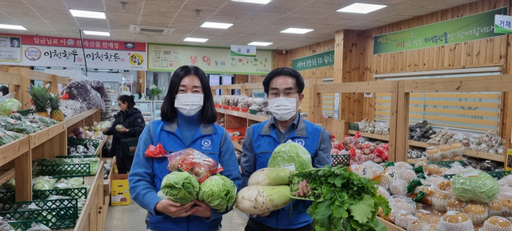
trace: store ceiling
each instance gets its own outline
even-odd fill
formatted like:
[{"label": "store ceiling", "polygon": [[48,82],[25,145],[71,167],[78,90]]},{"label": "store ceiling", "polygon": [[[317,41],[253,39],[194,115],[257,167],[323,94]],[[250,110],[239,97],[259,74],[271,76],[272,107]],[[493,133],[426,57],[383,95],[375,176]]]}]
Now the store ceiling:
[{"label": "store ceiling", "polygon": [[[69,37],[79,37],[78,30],[110,31],[112,37],[85,36],[89,38],[125,41],[152,42],[227,47],[233,44],[244,45],[254,41],[270,41],[274,43],[268,49],[291,49],[334,38],[334,32],[342,29],[365,30],[475,1],[473,0],[342,0],[274,0],[265,5],[235,2],[228,0],[0,0],[0,24],[17,24],[26,27],[29,31],[14,31],[0,30],[0,33],[33,34]],[[389,7],[365,15],[335,12],[337,10],[355,2],[385,4]],[[162,27],[175,27],[174,31],[168,35],[160,35],[130,32],[130,25]],[[107,20],[101,19],[73,18],[68,9],[86,10],[106,12]],[[204,21],[234,23],[232,27],[225,30],[217,29],[199,28]],[[283,34],[279,32],[290,27],[309,28],[316,30],[305,35]],[[210,38],[203,44],[183,42],[184,37],[193,37]],[[127,2],[126,11],[122,12],[121,1]],[[200,18],[196,18],[195,10],[201,10]]]}]

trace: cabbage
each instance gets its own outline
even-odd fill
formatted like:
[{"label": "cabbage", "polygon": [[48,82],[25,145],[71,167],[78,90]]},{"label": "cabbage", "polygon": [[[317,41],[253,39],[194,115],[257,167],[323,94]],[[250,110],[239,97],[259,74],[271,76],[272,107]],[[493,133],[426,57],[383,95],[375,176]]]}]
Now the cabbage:
[{"label": "cabbage", "polygon": [[501,189],[498,183],[493,177],[486,173],[481,171],[475,170],[468,170],[456,175],[452,181],[452,190],[454,195],[459,199],[463,201],[474,201],[480,203],[487,203],[495,199]]},{"label": "cabbage", "polygon": [[1,103],[0,104],[0,114],[5,116],[9,116],[13,111],[17,111],[22,105],[18,100],[14,99],[8,99]]},{"label": "cabbage", "polygon": [[286,168],[293,172],[294,171],[302,171],[307,170],[312,168],[312,162],[310,153],[306,149],[300,145],[296,143],[291,142],[287,142],[278,146],[273,152],[269,160],[268,165],[269,168]]},{"label": "cabbage", "polygon": [[204,182],[200,184],[199,195],[199,200],[207,204],[212,208],[218,210],[218,212],[223,212],[230,208],[233,204],[235,200],[236,196],[237,188],[235,184],[231,180],[224,176],[220,175],[214,175],[207,178]]},{"label": "cabbage", "polygon": [[35,178],[32,183],[33,185],[33,190],[47,190],[52,189],[55,183],[56,183],[56,179],[51,178],[48,176],[40,176],[42,177]]},{"label": "cabbage", "polygon": [[165,196],[165,198],[176,202],[182,204],[186,204],[191,202],[196,199],[199,189],[199,184],[195,177],[187,172],[172,172],[163,178],[159,194]]}]

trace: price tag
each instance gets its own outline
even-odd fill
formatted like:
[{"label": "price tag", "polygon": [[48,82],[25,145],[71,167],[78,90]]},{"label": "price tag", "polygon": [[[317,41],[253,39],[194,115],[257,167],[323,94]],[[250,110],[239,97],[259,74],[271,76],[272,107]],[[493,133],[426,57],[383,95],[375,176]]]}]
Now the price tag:
[{"label": "price tag", "polygon": [[478,177],[478,171],[472,171],[464,173],[464,177]]},{"label": "price tag", "polygon": [[236,111],[232,111],[232,114],[236,116],[237,114],[237,112]]},{"label": "price tag", "polygon": [[295,170],[295,166],[292,162],[291,164],[287,164],[280,166],[283,168],[285,168],[291,171],[292,172],[296,171]]}]

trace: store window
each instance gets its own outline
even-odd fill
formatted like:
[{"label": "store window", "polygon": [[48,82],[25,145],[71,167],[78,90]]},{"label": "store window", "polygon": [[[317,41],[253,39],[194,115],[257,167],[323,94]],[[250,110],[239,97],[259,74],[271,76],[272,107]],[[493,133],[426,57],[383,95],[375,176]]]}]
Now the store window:
[{"label": "store window", "polygon": [[[430,93],[414,93],[410,95],[409,123],[415,123],[420,120],[426,120],[432,125],[443,128],[451,128],[475,131],[499,131],[499,126],[500,112],[501,92],[463,92],[441,93],[432,92]],[[405,73],[400,76],[395,77],[391,76],[382,78],[376,74],[377,81],[413,79],[435,78],[466,77],[490,75],[502,75],[501,68],[494,67],[492,68],[476,68],[473,70],[464,69],[459,71],[466,73],[457,73],[457,70],[450,70],[448,74],[441,71],[437,71],[433,75],[425,71],[425,75],[417,76],[409,76]],[[391,94],[377,93],[375,96],[375,120],[382,121],[389,121],[390,116]]]}]

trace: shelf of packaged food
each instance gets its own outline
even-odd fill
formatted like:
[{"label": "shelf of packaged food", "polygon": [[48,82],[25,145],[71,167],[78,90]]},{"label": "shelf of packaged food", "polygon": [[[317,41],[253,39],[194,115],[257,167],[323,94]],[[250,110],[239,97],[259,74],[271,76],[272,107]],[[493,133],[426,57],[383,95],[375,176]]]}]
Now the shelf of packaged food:
[{"label": "shelf of packaged food", "polygon": [[469,150],[465,150],[464,153],[464,155],[474,157],[479,158],[496,161],[501,162],[505,162],[505,156],[482,152],[475,151]]},{"label": "shelf of packaged food", "polygon": [[105,135],[101,141],[95,153],[95,154],[99,154],[97,155],[101,154],[103,147],[105,144],[108,138],[109,137]]},{"label": "shelf of packaged food", "polygon": [[13,167],[12,169],[6,170],[0,170],[0,185],[11,179],[15,178],[15,170]]},{"label": "shelf of packaged food", "polygon": [[404,231],[406,230],[399,227],[394,224],[393,224],[386,220],[379,217],[377,217],[381,223],[385,226],[386,226],[388,231]]},{"label": "shelf of packaged food", "polygon": [[70,118],[65,121],[66,125],[68,128],[72,126],[90,116],[97,112],[97,109],[93,109],[86,111]]},{"label": "shelf of packaged food", "polygon": [[[360,135],[363,137],[374,139],[385,141],[388,141],[389,143],[389,136],[373,134],[369,133],[366,133],[360,132]],[[354,135],[358,132],[350,129],[348,133],[351,135]]]},{"label": "shelf of packaged food", "polygon": [[249,113],[247,118],[250,120],[261,122],[268,120],[269,120],[269,117],[256,115],[250,114]]},{"label": "shelf of packaged food", "polygon": [[237,142],[233,142],[234,148],[239,151],[243,151],[242,146],[242,145]]},{"label": "shelf of packaged food", "polygon": [[0,147],[0,153],[2,153],[2,155],[0,155],[0,166],[2,166],[6,164],[24,154],[29,151],[30,145],[30,140],[28,136],[23,136],[23,137],[15,141]]},{"label": "shelf of packaged food", "polygon": [[57,124],[47,128],[35,133],[29,135],[30,139],[30,146],[32,149],[38,146],[65,131],[67,127],[67,122],[65,121],[66,122],[61,122]]}]

